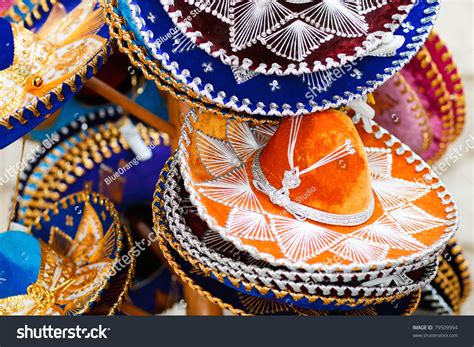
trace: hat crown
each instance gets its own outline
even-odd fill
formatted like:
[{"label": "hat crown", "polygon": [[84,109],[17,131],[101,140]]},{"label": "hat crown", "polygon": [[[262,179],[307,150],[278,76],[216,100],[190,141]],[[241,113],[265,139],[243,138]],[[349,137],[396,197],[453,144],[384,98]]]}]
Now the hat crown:
[{"label": "hat crown", "polygon": [[292,202],[321,211],[337,215],[347,215],[360,213],[369,210],[373,199],[367,155],[361,140],[351,120],[344,113],[336,111],[329,111],[297,118],[292,118],[284,121],[268,144],[262,151],[259,158],[262,172],[272,186],[281,191],[288,190],[288,197]]},{"label": "hat crown", "polygon": [[18,295],[25,294],[29,285],[36,282],[40,273],[41,255],[39,241],[31,235],[17,231],[9,231],[0,234],[0,262],[2,266],[0,270],[0,299]]}]

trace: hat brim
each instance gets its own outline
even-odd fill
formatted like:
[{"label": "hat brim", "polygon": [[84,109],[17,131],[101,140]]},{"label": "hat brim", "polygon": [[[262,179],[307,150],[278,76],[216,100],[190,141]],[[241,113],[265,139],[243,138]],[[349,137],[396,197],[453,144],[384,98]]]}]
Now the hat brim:
[{"label": "hat brim", "polygon": [[464,129],[466,120],[466,100],[461,76],[453,57],[449,49],[441,38],[437,33],[433,32],[429,37],[425,44],[426,49],[430,52],[432,58],[442,76],[451,97],[454,98],[453,103],[455,119],[455,130],[451,139],[452,142],[457,139]]},{"label": "hat brim", "polygon": [[236,315],[290,315],[309,316],[346,315],[350,316],[379,315],[412,315],[418,307],[420,296],[420,290],[409,295],[401,298],[391,303],[376,304],[343,310],[331,310],[304,308],[290,303],[284,304],[275,300],[239,292],[215,280],[210,273],[196,263],[192,263],[184,258],[165,240],[164,236],[170,233],[165,219],[161,219],[158,215],[155,215],[155,229],[160,247],[171,268],[181,279],[185,283],[200,295],[222,308],[231,312]]},{"label": "hat brim", "polygon": [[[119,220],[118,213],[109,201],[96,193],[81,192],[68,196],[58,201],[47,210],[30,226],[29,231],[32,235],[41,240],[58,253],[72,261],[76,267],[76,271],[71,274],[73,282],[66,292],[61,293],[61,305],[65,315],[98,314],[113,314],[120,305],[131,283],[135,266],[135,258],[128,254],[132,246],[130,237]],[[128,259],[125,263],[123,257]]]},{"label": "hat brim", "polygon": [[[329,76],[288,76],[282,77],[261,75],[241,76],[242,71],[237,79],[230,67],[199,49],[177,49],[173,47],[176,40],[172,37],[158,45],[148,33],[152,32],[154,38],[168,38],[171,31],[177,30],[165,11],[158,2],[150,2],[126,0],[113,1],[103,0],[102,3],[106,10],[112,36],[123,42],[121,50],[128,53],[137,52],[140,59],[137,66],[152,65],[149,69],[158,80],[189,96],[193,100],[217,111],[228,110],[262,116],[275,116],[296,115],[338,107],[374,90],[397,72],[413,57],[424,42],[430,32],[440,3],[417,2],[407,19],[417,30],[407,30],[400,28],[395,32],[407,38],[404,46],[392,57],[366,57],[352,65],[334,69]],[[153,13],[156,19],[155,24],[141,15]],[[203,64],[212,64],[212,72],[209,68],[203,69]],[[313,80],[325,81],[322,86]],[[310,88],[318,89],[318,93],[312,93]]]},{"label": "hat brim", "polygon": [[[228,9],[224,10],[225,6],[199,1],[189,2],[185,0],[176,0],[171,4],[167,1],[162,0],[161,4],[177,28],[191,41],[211,56],[219,58],[223,64],[238,68],[244,65],[246,69],[269,75],[300,75],[303,71],[312,72],[322,71],[360,59],[381,43],[381,33],[391,33],[399,27],[414,5],[414,1],[394,1],[360,11],[359,15],[363,18],[363,22],[359,22],[359,27],[364,25],[366,15],[371,17],[372,25],[367,23],[371,33],[362,38],[350,33],[346,34],[351,38],[335,35],[327,35],[320,32],[325,37],[314,52],[306,52],[305,57],[298,61],[285,59],[281,57],[287,55],[282,51],[273,55],[267,45],[262,43],[259,47],[252,47],[252,43],[259,44],[261,38],[257,32],[259,28],[253,23],[255,9],[251,7],[238,7],[231,3],[227,5]],[[299,16],[303,23],[311,21],[300,12],[315,11],[314,4],[305,4],[314,10],[308,8],[304,11],[301,7],[291,8],[291,3],[281,7],[275,7],[267,19],[267,36],[279,30],[288,19],[288,10],[293,18]],[[234,51],[228,41],[236,41],[242,28],[247,29],[245,36],[246,45]],[[344,14],[340,14],[339,20],[344,23]],[[326,12],[327,22],[333,19]],[[249,55],[239,53],[240,49],[246,51]],[[281,22],[271,20],[280,16]],[[237,12],[246,13],[246,16],[239,16]],[[263,57],[266,53],[274,58]],[[255,51],[259,51],[259,56],[255,57]],[[323,50],[324,54],[316,54]],[[239,17],[241,22],[237,23]],[[308,32],[312,30],[307,27]]]},{"label": "hat brim", "polygon": [[402,141],[425,160],[430,159],[425,154],[427,150],[431,147],[433,140],[433,129],[429,114],[424,108],[415,88],[417,87],[409,84],[402,73],[399,73],[392,78],[374,92],[375,103],[373,106],[376,111],[375,121],[384,128]]},{"label": "hat brim", "polygon": [[[264,260],[273,265],[329,272],[377,269],[394,267],[419,261],[424,257],[433,255],[443,248],[457,228],[457,214],[455,204],[436,174],[414,153],[397,139],[372,122],[372,133],[366,132],[359,118],[355,119],[357,129],[368,154],[375,200],[375,211],[369,221],[356,227],[337,227],[309,221],[298,221],[283,209],[272,204],[267,196],[253,186],[250,166],[257,149],[265,145],[264,137],[246,136],[255,132],[265,133],[269,127],[257,127],[250,132],[240,127],[253,127],[251,125],[191,112],[184,124],[178,157],[182,174],[193,205],[197,207],[198,213],[211,229],[219,232],[223,238],[231,242],[238,248],[249,253],[255,258]],[[298,228],[316,230],[308,233],[316,238],[323,232],[338,237],[321,248],[315,247],[311,239],[299,238]],[[390,233],[380,238],[377,233],[388,225],[392,225]],[[294,237],[289,239],[280,237],[289,230],[294,231]],[[237,162],[225,161],[230,158],[238,158]],[[228,133],[233,127],[235,134]],[[252,223],[256,219],[263,223]],[[395,232],[402,230],[402,234]]]},{"label": "hat brim", "polygon": [[[104,63],[111,50],[108,30],[105,23],[92,35],[80,36],[72,43],[61,46],[50,53],[61,52],[61,57],[67,57],[68,52],[72,53],[78,43],[82,40],[95,40],[97,48],[90,49],[81,56],[75,56],[76,61],[72,69],[65,60],[65,66],[69,66],[67,75],[55,68],[60,65],[60,61],[55,61],[55,63],[44,67],[49,73],[59,77],[45,83],[44,91],[23,100],[13,111],[3,118],[0,127],[0,149],[5,147],[32,130],[67,102],[97,71]],[[38,18],[34,18],[30,28],[36,32],[44,27],[46,22],[49,26],[58,25],[61,19],[50,21],[45,20],[46,16],[53,12],[45,13],[44,9],[38,12]],[[68,13],[81,4],[66,0],[61,2]],[[49,64],[46,59],[43,64]],[[79,33],[80,29],[75,32]]]},{"label": "hat brim", "polygon": [[[396,269],[401,273],[416,275],[418,279],[409,285],[391,286],[379,288],[363,285],[370,279],[378,279],[391,276],[384,271],[362,272],[347,274],[329,274],[285,271],[285,268],[274,268],[263,262],[259,262],[253,266],[251,257],[243,252],[239,252],[230,245],[213,237],[211,243],[222,250],[208,249],[205,242],[196,237],[193,232],[206,227],[196,222],[195,212],[185,205],[180,197],[180,179],[176,162],[173,158],[170,165],[165,165],[157,185],[154,202],[154,211],[167,225],[166,232],[160,231],[168,242],[182,257],[202,270],[218,281],[244,294],[250,294],[284,303],[292,302],[297,306],[316,308],[331,306],[341,309],[345,307],[351,308],[361,302],[370,303],[375,300],[379,303],[402,297],[419,290],[423,286],[430,282],[436,273],[436,257],[428,259],[422,270],[423,265],[404,269]],[[343,282],[340,277],[346,278]],[[225,253],[232,255],[220,254]]]}]

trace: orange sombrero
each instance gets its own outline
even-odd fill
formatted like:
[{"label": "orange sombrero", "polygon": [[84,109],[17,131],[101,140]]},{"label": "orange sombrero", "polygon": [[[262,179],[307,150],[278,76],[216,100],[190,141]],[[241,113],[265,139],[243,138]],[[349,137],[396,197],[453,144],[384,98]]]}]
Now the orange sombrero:
[{"label": "orange sombrero", "polygon": [[214,230],[237,247],[274,265],[330,272],[377,269],[413,263],[442,250],[457,228],[457,212],[455,204],[441,181],[416,154],[383,129],[372,122],[372,133],[367,132],[357,116],[353,121],[343,112],[333,110],[301,117],[286,119],[277,125],[243,123],[202,113],[191,112],[185,122],[179,150],[180,169],[192,203],[197,207],[199,216]]}]

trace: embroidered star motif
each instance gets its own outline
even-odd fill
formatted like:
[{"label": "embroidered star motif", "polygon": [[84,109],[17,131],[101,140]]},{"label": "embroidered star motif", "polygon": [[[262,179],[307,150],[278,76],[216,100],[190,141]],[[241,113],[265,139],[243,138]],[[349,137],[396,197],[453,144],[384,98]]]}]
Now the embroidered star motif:
[{"label": "embroidered star motif", "polygon": [[68,215],[66,217],[66,225],[72,227],[74,225],[74,221],[72,216]]},{"label": "embroidered star motif", "polygon": [[271,91],[274,92],[281,89],[281,88],[277,80],[273,80],[269,85],[271,87]]},{"label": "embroidered star motif", "polygon": [[414,26],[410,23],[412,22],[404,22],[402,25],[402,26],[404,29],[404,33],[408,33],[413,30],[414,30]]},{"label": "embroidered star motif", "polygon": [[210,63],[203,63],[202,66],[203,68],[205,73],[213,72],[214,71],[212,63],[208,62]]},{"label": "embroidered star motif", "polygon": [[351,77],[356,78],[358,80],[359,80],[363,77],[363,73],[358,69],[356,69],[351,73]]},{"label": "embroidered star motif", "polygon": [[156,17],[152,14],[154,13],[150,12],[149,13],[147,17],[148,20],[150,20],[150,22],[154,24],[156,21]]}]

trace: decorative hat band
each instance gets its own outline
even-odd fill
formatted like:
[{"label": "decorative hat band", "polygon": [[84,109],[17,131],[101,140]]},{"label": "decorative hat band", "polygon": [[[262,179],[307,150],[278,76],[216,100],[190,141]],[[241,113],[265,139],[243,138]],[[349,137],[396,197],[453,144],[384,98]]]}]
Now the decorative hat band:
[{"label": "decorative hat band", "polygon": [[302,120],[302,117],[291,118],[291,126],[289,138],[289,143],[287,152],[290,169],[285,171],[281,181],[282,187],[278,189],[270,184],[265,175],[261,167],[260,158],[263,148],[256,155],[252,165],[252,173],[254,177],[253,183],[256,188],[268,196],[272,203],[284,208],[299,220],[304,220],[309,219],[314,221],[332,225],[347,226],[353,226],[362,224],[369,220],[374,211],[374,199],[372,193],[370,202],[367,208],[360,212],[352,214],[333,214],[309,207],[291,200],[290,194],[290,190],[297,188],[301,185],[301,176],[328,164],[335,161],[340,160],[347,156],[356,154],[356,151],[351,140],[347,139],[344,144],[306,168],[302,169],[295,165],[294,160],[294,153]]},{"label": "decorative hat band", "polygon": [[[95,263],[94,268],[79,270],[73,260],[61,254],[40,239],[39,244],[41,259],[40,269],[37,281],[29,285],[26,291],[26,294],[0,299],[0,315],[10,315],[14,314],[29,315],[53,315],[62,314],[79,306],[82,298],[86,298],[94,294],[96,290],[96,285],[87,283],[90,276],[97,272],[100,272],[100,261]],[[19,232],[10,232],[12,235]],[[32,237],[26,234],[25,237]],[[75,299],[77,302],[70,302]]]}]

